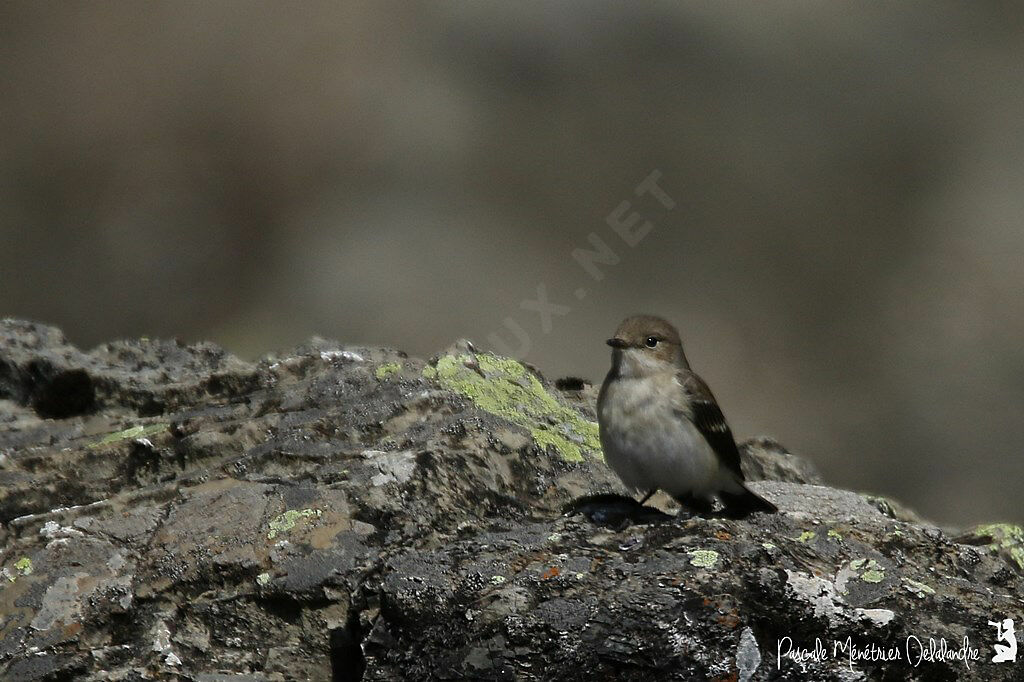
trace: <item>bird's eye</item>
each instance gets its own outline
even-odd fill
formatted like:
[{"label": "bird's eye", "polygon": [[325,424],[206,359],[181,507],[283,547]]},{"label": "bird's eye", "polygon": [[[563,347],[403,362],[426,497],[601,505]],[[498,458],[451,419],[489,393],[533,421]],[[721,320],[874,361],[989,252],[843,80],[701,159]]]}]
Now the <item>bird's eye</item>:
[{"label": "bird's eye", "polygon": [[646,338],[645,343],[648,348],[654,348],[658,345],[658,340],[655,336],[650,336]]}]

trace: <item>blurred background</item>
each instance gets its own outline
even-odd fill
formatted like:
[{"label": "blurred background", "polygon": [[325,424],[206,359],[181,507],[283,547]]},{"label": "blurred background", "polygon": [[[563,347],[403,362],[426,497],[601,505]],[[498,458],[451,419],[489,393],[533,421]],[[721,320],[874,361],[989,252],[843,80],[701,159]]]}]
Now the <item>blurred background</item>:
[{"label": "blurred background", "polygon": [[[58,324],[80,347],[140,334],[214,340],[247,359],[319,335],[430,356],[458,337],[521,351],[550,378],[576,374],[600,383],[610,356],[603,342],[629,312],[661,313],[681,327],[691,362],[713,387],[739,438],[767,434],[814,460],[832,484],[891,495],[941,523],[1024,519],[1024,46],[1022,11],[1007,3],[587,3],[285,3],[220,0],[215,2],[3,3],[0,15],[0,313]],[[653,227],[631,247],[605,221],[624,200]],[[571,254],[593,248],[593,234],[615,253],[596,280]],[[674,209],[633,189],[655,169]],[[538,314],[538,286],[557,312]]]}]

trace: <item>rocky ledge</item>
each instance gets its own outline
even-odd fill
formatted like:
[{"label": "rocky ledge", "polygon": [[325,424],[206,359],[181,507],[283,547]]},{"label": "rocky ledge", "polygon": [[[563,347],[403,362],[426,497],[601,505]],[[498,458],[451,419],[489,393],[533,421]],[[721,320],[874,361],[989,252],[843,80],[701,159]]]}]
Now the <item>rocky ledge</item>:
[{"label": "rocky ledge", "polygon": [[427,362],[387,349],[352,347],[322,340],[250,365],[214,346],[150,340],[111,342],[86,353],[74,347],[53,327],[4,319],[0,334],[0,680],[409,680],[424,679],[541,680],[645,679],[1021,679],[1021,663],[991,663],[998,620],[1023,617],[1024,534],[1019,527],[995,524],[960,533],[937,528],[890,501],[822,485],[809,464],[766,438],[743,444],[744,465],[758,492],[779,505],[782,513],[740,520],[653,516],[647,522],[598,524],[603,515],[563,515],[574,499],[622,490],[601,459],[590,385],[576,379],[547,383],[532,367],[459,344]]}]

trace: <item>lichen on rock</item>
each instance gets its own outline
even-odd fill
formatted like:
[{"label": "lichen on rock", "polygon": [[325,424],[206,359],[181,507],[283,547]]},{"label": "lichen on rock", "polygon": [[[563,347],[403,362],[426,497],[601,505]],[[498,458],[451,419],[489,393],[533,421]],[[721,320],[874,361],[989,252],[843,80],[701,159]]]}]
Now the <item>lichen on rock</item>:
[{"label": "lichen on rock", "polygon": [[322,516],[322,511],[318,509],[289,509],[276,517],[269,522],[269,530],[267,534],[267,539],[274,539],[280,534],[285,533],[293,529],[298,522],[303,519],[316,518]]},{"label": "lichen on rock", "polygon": [[524,363],[460,345],[427,362],[384,348],[352,347],[322,339],[255,363],[243,362],[214,346],[149,340],[115,342],[86,353],[68,344],[59,330],[29,322],[0,321],[0,680],[216,679],[396,681],[442,679],[507,680],[620,679],[1014,679],[1016,668],[988,662],[928,661],[915,668],[869,660],[776,660],[782,638],[813,649],[815,638],[899,647],[911,635],[987,647],[993,638],[989,619],[1017,613],[1024,582],[1020,527],[991,523],[961,535],[937,529],[891,501],[824,485],[810,462],[765,437],[740,444],[751,487],[778,505],[780,513],[734,519],[652,513],[617,528],[598,527],[585,516],[561,513],[578,501],[613,497],[623,487],[601,459],[591,389],[582,380],[552,386]]},{"label": "lichen on rock", "polygon": [[719,559],[719,553],[713,550],[699,549],[688,552],[691,565],[702,568],[713,568]]},{"label": "lichen on rock", "polygon": [[516,360],[481,352],[472,354],[446,354],[439,357],[434,366],[425,367],[424,376],[469,399],[477,408],[529,430],[535,442],[542,448],[551,447],[567,460],[580,461],[586,455],[603,457],[596,423],[586,420],[575,410],[562,403],[548,391],[539,379]]},{"label": "lichen on rock", "polygon": [[117,443],[125,440],[143,438],[166,431],[169,425],[160,421],[159,423],[144,425],[138,425],[112,433],[89,445],[89,447],[95,448],[99,448]]},{"label": "lichen on rock", "polygon": [[1018,525],[1003,523],[977,525],[959,539],[965,543],[982,545],[991,552],[1002,556],[1019,570],[1024,570],[1024,528]]},{"label": "lichen on rock", "polygon": [[376,378],[382,381],[392,376],[397,374],[401,371],[402,367],[400,363],[392,362],[388,362],[380,365],[376,368],[375,373]]}]

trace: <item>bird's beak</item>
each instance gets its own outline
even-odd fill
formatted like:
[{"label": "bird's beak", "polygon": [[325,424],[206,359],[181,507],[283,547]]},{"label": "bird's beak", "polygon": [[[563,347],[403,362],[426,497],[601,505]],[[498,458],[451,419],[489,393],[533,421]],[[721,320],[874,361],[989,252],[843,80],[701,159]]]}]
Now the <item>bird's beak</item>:
[{"label": "bird's beak", "polygon": [[623,339],[615,338],[608,339],[606,343],[613,348],[620,349],[627,347],[627,343]]}]

